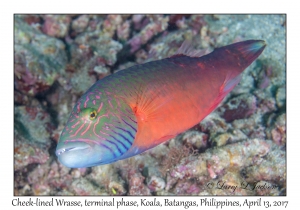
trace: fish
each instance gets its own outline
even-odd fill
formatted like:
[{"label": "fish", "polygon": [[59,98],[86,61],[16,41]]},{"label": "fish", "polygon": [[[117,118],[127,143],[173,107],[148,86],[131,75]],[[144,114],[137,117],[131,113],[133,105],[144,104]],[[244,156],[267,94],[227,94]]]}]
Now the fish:
[{"label": "fish", "polygon": [[78,168],[91,167],[99,165],[108,164],[137,155],[173,138],[199,123],[217,107],[228,93],[240,82],[242,73],[263,51],[266,46],[266,42],[262,40],[248,40],[214,49],[211,53],[201,56],[185,42],[174,55],[166,58],[137,65],[117,72],[97,81],[78,99],[62,132],[56,148],[56,154],[60,162],[68,168]]}]

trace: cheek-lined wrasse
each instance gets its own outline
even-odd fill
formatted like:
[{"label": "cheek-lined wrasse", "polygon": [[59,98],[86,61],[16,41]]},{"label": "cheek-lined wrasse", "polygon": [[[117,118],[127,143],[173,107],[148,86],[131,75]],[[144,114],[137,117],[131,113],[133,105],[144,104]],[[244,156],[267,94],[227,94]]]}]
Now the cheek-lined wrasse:
[{"label": "cheek-lined wrasse", "polygon": [[62,133],[56,149],[56,154],[60,162],[67,167],[74,168],[88,167],[110,163],[136,155],[154,147],[161,143],[166,141],[194,126],[215,109],[222,100],[240,81],[242,71],[250,65],[262,52],[267,44],[261,40],[250,40],[215,49],[212,53],[199,57],[196,52],[191,50],[184,43],[175,56],[134,66],[106,77],[96,82],[78,101],[74,107],[66,125]]}]

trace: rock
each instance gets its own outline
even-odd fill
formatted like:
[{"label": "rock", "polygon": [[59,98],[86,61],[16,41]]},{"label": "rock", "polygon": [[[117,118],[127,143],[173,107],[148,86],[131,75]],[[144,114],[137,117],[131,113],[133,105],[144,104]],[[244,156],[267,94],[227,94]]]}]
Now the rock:
[{"label": "rock", "polygon": [[221,109],[224,108],[223,114],[221,115],[226,121],[227,122],[231,122],[237,119],[241,119],[246,118],[250,116],[254,113],[255,113],[257,107],[256,106],[256,97],[250,94],[243,94],[241,95],[236,97],[229,100],[229,102],[224,105],[223,106]]},{"label": "rock", "polygon": [[64,70],[67,60],[65,49],[65,45],[61,41],[43,34],[39,31],[23,22],[21,18],[15,17],[15,30],[14,63],[15,88],[22,93],[30,96],[34,96],[39,93],[42,93],[48,90],[54,82]]}]

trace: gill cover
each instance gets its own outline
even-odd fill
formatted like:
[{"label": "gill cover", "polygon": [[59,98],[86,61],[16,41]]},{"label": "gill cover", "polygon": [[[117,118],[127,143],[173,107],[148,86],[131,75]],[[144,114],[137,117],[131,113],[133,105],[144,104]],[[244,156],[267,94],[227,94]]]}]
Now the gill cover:
[{"label": "gill cover", "polygon": [[[102,87],[96,83],[82,96],[74,107],[72,112],[62,133],[56,149],[56,154],[60,162],[64,165],[71,168],[76,168],[89,167],[101,164],[105,164],[119,160],[122,155],[128,151],[133,143],[137,130],[136,118],[130,107],[122,99],[116,95],[109,89]],[[106,86],[105,84],[111,79],[108,77],[103,79],[102,85]]]}]

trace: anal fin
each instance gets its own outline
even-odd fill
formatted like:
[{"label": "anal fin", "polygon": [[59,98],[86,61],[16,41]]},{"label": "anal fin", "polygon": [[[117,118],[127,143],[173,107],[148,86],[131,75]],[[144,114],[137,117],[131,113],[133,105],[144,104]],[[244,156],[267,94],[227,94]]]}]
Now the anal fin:
[{"label": "anal fin", "polygon": [[212,105],[209,109],[208,111],[209,113],[213,111],[219,104],[230,91],[240,82],[242,75],[240,74],[234,77],[231,77],[231,75],[226,76],[226,77],[222,85],[220,86],[219,93],[218,97],[217,97]]},{"label": "anal fin", "polygon": [[230,75],[226,77],[221,87],[220,88],[220,94],[225,96],[226,95],[240,82],[242,75],[243,74],[239,74],[239,75],[232,78],[230,78]]}]

